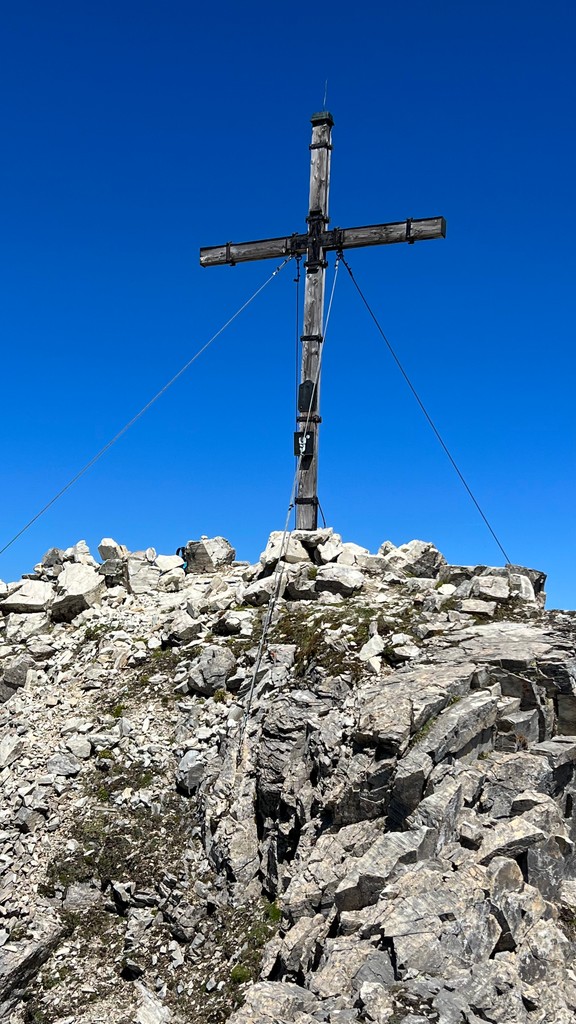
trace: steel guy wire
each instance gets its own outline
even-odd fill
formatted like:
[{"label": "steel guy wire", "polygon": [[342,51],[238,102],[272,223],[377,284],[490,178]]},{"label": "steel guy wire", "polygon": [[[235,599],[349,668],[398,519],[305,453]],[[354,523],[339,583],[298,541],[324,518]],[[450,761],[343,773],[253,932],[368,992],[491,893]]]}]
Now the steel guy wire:
[{"label": "steel guy wire", "polygon": [[369,303],[357,282],[351,269],[344,256],[340,254],[343,263],[346,268],[355,287],[386,345],[419,406],[451,464],[493,538],[506,560],[506,564],[511,564],[511,560],[468,484],[414,386],[379,322]]},{"label": "steel guy wire", "polygon": [[186,371],[239,316],[294,257],[290,255],[279,265],[267,279],[218,330],[146,404],[137,414],[133,417],[65,484],[39,512],[34,515],[0,550],[0,556],[14,543],[80,479],[153,405]]}]

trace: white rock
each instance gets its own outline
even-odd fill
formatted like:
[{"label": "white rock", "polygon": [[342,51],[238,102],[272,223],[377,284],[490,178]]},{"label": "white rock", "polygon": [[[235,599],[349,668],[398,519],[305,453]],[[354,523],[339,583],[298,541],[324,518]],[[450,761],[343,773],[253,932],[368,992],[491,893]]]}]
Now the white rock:
[{"label": "white rock", "polygon": [[33,580],[25,580],[15,592],[1,601],[1,608],[4,613],[12,612],[21,613],[35,613],[43,611],[51,605],[54,595],[54,589],[51,583]]},{"label": "white rock", "polygon": [[276,564],[280,557],[283,550],[283,561],[292,564],[310,561],[309,553],[301,542],[291,534],[287,535],[283,544],[284,534],[282,531],[271,532],[265,551],[260,555],[260,561],[263,567],[267,568]]},{"label": "white rock", "polygon": [[52,605],[51,614],[54,621],[65,621],[69,622],[79,614],[100,601],[106,589],[105,582],[102,576],[90,565],[79,563],[68,563],[57,578],[56,591],[56,596]]},{"label": "white rock", "polygon": [[512,596],[527,602],[536,602],[534,588],[531,581],[527,576],[517,573],[511,573],[509,578],[510,582],[510,588]]},{"label": "white rock", "polygon": [[504,601],[508,599],[510,595],[510,589],[507,580],[501,577],[495,576],[477,576],[472,579],[471,583],[470,594],[471,598],[476,598],[500,601]]},{"label": "white rock", "polygon": [[368,662],[382,653],[386,646],[381,636],[377,634],[375,634],[364,644],[359,653],[360,660],[364,662]]},{"label": "white rock", "polygon": [[157,555],[155,561],[156,566],[164,573],[176,568],[181,568],[185,565],[183,559],[177,555]]},{"label": "white rock", "polygon": [[344,549],[341,534],[335,533],[325,542],[318,545],[317,551],[322,563],[327,564],[336,560]]},{"label": "white rock", "polygon": [[89,758],[91,754],[91,744],[85,737],[77,736],[71,736],[66,742],[66,747],[73,755],[81,760],[85,760]]},{"label": "white rock", "polygon": [[496,609],[496,603],[493,601],[488,601],[472,598],[461,600],[459,607],[462,612],[474,615],[482,615],[490,617],[494,616]]},{"label": "white rock", "polygon": [[446,564],[446,560],[432,543],[414,540],[408,543],[387,551],[389,541],[380,547],[378,554],[385,556],[390,569],[418,577],[435,577],[442,566]]},{"label": "white rock", "polygon": [[321,593],[325,591],[346,597],[360,592],[365,582],[365,577],[359,570],[337,564],[330,564],[319,568],[315,583],[317,592]]},{"label": "white rock", "polygon": [[128,560],[128,570],[130,587],[134,594],[138,595],[148,593],[156,590],[161,576],[161,570],[144,557],[140,556],[131,555]]},{"label": "white rock", "polygon": [[6,618],[6,639],[11,643],[24,642],[32,637],[49,631],[51,624],[47,614],[44,612],[35,612],[28,614],[9,614]]},{"label": "white rock", "polygon": [[343,544],[342,550],[337,559],[337,564],[342,565],[355,566],[360,565],[361,560],[370,554],[369,550],[354,543],[347,542]]},{"label": "white rock", "polygon": [[158,582],[158,589],[167,593],[174,593],[179,591],[183,588],[185,581],[185,572],[183,568],[175,566],[169,570],[162,573]]},{"label": "white rock", "polygon": [[134,986],[139,994],[141,1002],[135,1017],[136,1024],[167,1024],[172,1018],[172,1014],[143,984],[136,982]]},{"label": "white rock", "polygon": [[123,545],[118,543],[111,538],[103,538],[98,546],[99,554],[103,561],[110,559],[123,559],[127,557],[129,553],[127,548]]}]

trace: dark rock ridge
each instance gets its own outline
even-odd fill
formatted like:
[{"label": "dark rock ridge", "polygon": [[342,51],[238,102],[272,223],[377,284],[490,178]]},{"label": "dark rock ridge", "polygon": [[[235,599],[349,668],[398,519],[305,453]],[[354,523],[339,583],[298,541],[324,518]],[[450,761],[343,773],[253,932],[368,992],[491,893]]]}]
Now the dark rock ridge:
[{"label": "dark rock ridge", "polygon": [[[97,562],[82,541],[66,551],[51,549],[28,577],[0,588],[0,1015],[12,1024],[165,1024],[218,1024],[361,1024],[572,1024],[576,1018],[576,874],[574,805],[576,749],[576,614],[544,611],[544,574],[518,566],[450,566],[432,544],[417,541],[370,552],[327,529],[289,534],[278,579],[282,534],[272,534],[258,565],[241,564],[224,538],[200,538],[173,555],[130,551],[109,538],[102,541]],[[266,608],[277,590],[280,595],[261,664],[255,665]]]}]

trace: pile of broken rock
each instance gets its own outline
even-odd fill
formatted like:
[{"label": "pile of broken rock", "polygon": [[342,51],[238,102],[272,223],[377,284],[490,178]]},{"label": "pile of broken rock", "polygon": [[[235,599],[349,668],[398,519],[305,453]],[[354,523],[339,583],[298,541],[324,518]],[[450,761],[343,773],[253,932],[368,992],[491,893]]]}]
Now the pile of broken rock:
[{"label": "pile of broken rock", "polygon": [[[173,555],[131,551],[107,538],[95,560],[84,543],[47,553],[31,575],[0,588],[0,1013],[13,1024],[129,1024],[232,1021],[236,1024],[427,1024],[568,1024],[576,1019],[576,824],[573,811],[576,788],[576,619],[574,614],[544,611],[544,574],[522,567],[450,566],[431,543],[383,544],[376,555],[326,529],[272,535],[257,565],[237,561],[227,540],[203,537]],[[273,594],[278,597],[263,658],[256,661],[263,620]]]}]

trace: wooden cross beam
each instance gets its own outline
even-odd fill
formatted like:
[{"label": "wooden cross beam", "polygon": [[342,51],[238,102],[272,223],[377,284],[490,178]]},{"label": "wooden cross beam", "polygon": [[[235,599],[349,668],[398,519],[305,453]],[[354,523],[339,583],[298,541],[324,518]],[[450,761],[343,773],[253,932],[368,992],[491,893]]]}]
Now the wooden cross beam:
[{"label": "wooden cross beam", "polygon": [[321,350],[323,334],[326,252],[376,245],[417,241],[445,237],[446,225],[444,218],[408,219],[404,221],[351,228],[329,228],[328,208],[330,176],[332,115],[326,110],[311,117],[312,130],[308,226],[307,233],[242,243],[231,243],[200,249],[200,264],[204,267],[283,257],[306,255],[306,272],[301,371],[298,401],[297,431],[295,435],[295,454],[300,456],[296,499],[296,529],[316,529],[318,516],[317,478],[318,472],[318,445]]}]

